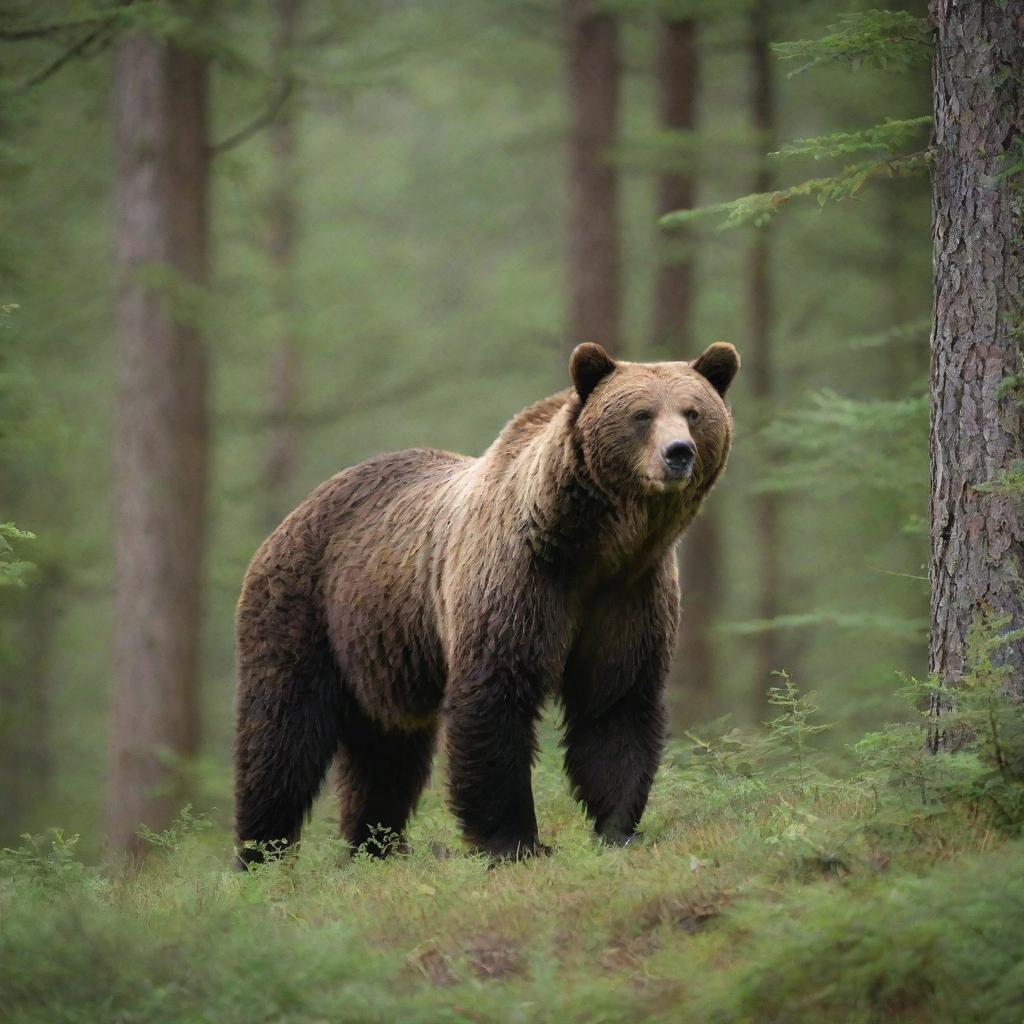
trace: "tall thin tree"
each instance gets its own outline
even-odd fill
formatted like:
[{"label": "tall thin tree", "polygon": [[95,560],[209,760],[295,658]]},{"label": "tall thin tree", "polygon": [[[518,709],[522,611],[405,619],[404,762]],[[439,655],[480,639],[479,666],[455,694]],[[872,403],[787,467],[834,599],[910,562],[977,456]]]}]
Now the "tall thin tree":
[{"label": "tall thin tree", "polygon": [[[767,690],[772,682],[771,673],[782,668],[778,633],[768,625],[779,614],[781,589],[781,530],[779,497],[769,491],[756,496],[753,507],[759,563],[756,617],[767,626],[759,635],[754,667],[753,698],[755,710],[762,716],[768,711]],[[754,231],[748,258],[748,304],[750,347],[745,366],[759,416],[763,419],[775,397],[776,364],[774,346],[775,311],[772,272],[773,249],[772,228],[770,223]],[[770,50],[773,0],[755,0],[751,9],[749,52],[751,68],[750,97],[752,122],[757,138],[757,153],[764,154],[774,148],[776,132],[776,102]],[[769,192],[774,186],[774,175],[762,155],[753,182],[753,192]]]},{"label": "tall thin tree", "polygon": [[620,323],[620,262],[617,172],[610,155],[617,140],[620,72],[619,32],[615,17],[593,0],[565,0],[566,47],[569,107],[569,211],[568,236],[569,346],[585,341],[597,342],[614,351],[618,346]]},{"label": "tall thin tree", "polygon": [[182,795],[180,765],[194,757],[198,742],[200,608],[206,517],[208,441],[206,351],[195,316],[196,296],[208,278],[208,192],[207,63],[204,57],[147,33],[134,33],[119,42],[116,57],[114,108],[116,164],[116,312],[117,412],[114,444],[116,581],[114,632],[114,673],[110,724],[107,835],[112,854],[139,852],[138,826],[165,827]]},{"label": "tall thin tree", "polygon": [[289,487],[296,473],[298,444],[295,417],[301,394],[302,354],[296,331],[298,307],[295,282],[295,259],[298,231],[297,189],[297,112],[294,100],[293,52],[301,14],[302,0],[276,0],[275,11],[276,22],[272,58],[280,94],[288,97],[269,128],[272,182],[268,206],[267,245],[272,274],[272,295],[279,322],[279,335],[273,359],[271,386],[271,428],[265,472],[268,528],[275,526],[286,509]]},{"label": "tall thin tree", "polygon": [[[931,350],[931,623],[929,657],[931,671],[944,683],[957,684],[968,666],[968,641],[974,623],[985,617],[1006,617],[1006,629],[1024,628],[1024,589],[1021,585],[1024,527],[1020,465],[1024,457],[1020,338],[1024,322],[1024,64],[1024,2],[1016,0],[937,1],[933,6],[937,35],[933,61],[934,119],[933,213],[934,321]],[[1017,699],[1024,699],[1024,642],[1015,639],[998,650],[997,657],[1014,669],[1004,685]],[[947,741],[939,722],[933,735],[936,748]]]},{"label": "tall thin tree", "polygon": [[[682,709],[688,721],[706,715],[712,707],[715,688],[715,666],[712,633],[720,605],[722,577],[722,545],[720,517],[704,512],[688,531],[682,547],[683,587],[686,612],[683,617],[680,656],[677,660]],[[697,350],[694,336],[695,290],[694,231],[685,224],[661,242],[660,262],[655,277],[652,314],[652,334],[660,357],[678,360]],[[659,129],[670,132],[693,133],[697,126],[699,70],[698,29],[696,19],[664,16],[657,23],[655,66]],[[657,185],[658,214],[694,207],[696,198],[696,183],[691,166],[661,173]]]}]

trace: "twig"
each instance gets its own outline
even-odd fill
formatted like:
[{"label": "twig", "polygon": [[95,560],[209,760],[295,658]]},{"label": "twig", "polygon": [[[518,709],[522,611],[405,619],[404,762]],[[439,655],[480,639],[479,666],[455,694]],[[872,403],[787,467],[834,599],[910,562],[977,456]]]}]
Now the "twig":
[{"label": "twig", "polygon": [[250,430],[262,430],[285,424],[305,429],[327,426],[345,418],[379,405],[397,400],[419,392],[433,380],[444,376],[443,370],[415,377],[390,390],[368,396],[361,399],[343,401],[305,412],[258,414],[226,414],[222,420],[227,426]]},{"label": "twig", "polygon": [[294,84],[290,79],[282,83],[267,107],[247,124],[233,134],[221,141],[210,146],[208,152],[212,155],[218,155],[241,144],[262,129],[274,121],[294,91]]},{"label": "twig", "polygon": [[[21,85],[18,91],[23,93],[37,87],[55,74],[72,60],[83,54],[90,44],[100,39],[101,43],[95,53],[109,44],[112,35],[108,32],[110,21],[105,21],[101,25],[78,41],[53,62]],[[107,38],[102,38],[107,32]]]},{"label": "twig", "polygon": [[72,31],[99,23],[108,24],[111,18],[89,18],[74,21],[22,29],[0,29],[0,42],[15,42],[54,37],[68,31]]}]

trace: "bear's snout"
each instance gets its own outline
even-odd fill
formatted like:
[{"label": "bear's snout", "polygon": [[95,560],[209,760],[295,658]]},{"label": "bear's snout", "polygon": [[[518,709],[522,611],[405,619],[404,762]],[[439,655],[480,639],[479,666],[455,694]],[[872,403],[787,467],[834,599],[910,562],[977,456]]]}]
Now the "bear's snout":
[{"label": "bear's snout", "polygon": [[661,453],[663,462],[670,477],[680,479],[687,477],[692,470],[696,451],[694,443],[689,440],[676,440],[664,446]]}]

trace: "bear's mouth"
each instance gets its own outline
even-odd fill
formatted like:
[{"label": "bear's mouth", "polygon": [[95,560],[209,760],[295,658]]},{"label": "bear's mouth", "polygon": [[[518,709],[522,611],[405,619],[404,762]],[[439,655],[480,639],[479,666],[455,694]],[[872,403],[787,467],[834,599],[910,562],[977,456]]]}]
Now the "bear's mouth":
[{"label": "bear's mouth", "polygon": [[682,491],[689,485],[692,475],[692,470],[688,470],[684,475],[647,476],[648,489],[653,493],[677,493]]}]

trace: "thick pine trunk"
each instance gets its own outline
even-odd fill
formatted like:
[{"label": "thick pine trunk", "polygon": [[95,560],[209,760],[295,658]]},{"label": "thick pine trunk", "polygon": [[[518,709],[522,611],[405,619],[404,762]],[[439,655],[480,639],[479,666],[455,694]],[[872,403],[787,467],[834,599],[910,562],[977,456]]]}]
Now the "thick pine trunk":
[{"label": "thick pine trunk", "polygon": [[616,169],[610,153],[617,140],[619,81],[620,74],[618,29],[614,17],[593,0],[565,0],[566,15],[568,86],[570,113],[569,142],[569,213],[568,234],[569,348],[583,341],[600,343],[613,352],[618,346],[620,312],[618,194]]},{"label": "thick pine trunk", "polygon": [[[717,619],[721,593],[722,561],[721,522],[712,510],[698,517],[684,539],[681,552],[684,601],[679,657],[676,661],[682,711],[687,721],[704,718],[712,711],[715,689],[715,664],[712,631]],[[686,226],[661,241],[661,258],[654,285],[652,332],[659,358],[675,359],[688,358],[699,349],[694,339],[693,320],[695,308],[693,234]],[[660,20],[657,31],[656,76],[659,128],[664,131],[693,132],[697,126],[698,60],[698,32],[695,20]],[[657,188],[658,215],[695,206],[696,189],[692,171],[687,168],[679,172],[660,175]]]},{"label": "thick pine trunk", "polygon": [[[760,420],[769,413],[775,396],[774,310],[772,227],[770,223],[754,231],[748,263],[748,302],[750,333],[750,352],[744,364]],[[761,160],[753,184],[753,192],[766,192],[774,187],[773,175],[762,155],[774,148],[776,129],[775,91],[770,54],[772,7],[771,0],[755,0],[752,10],[749,51],[752,69],[751,92],[751,112]],[[759,561],[756,617],[767,623],[780,613],[781,575],[781,530],[779,497],[771,493],[762,493],[755,498],[753,511]],[[778,632],[769,628],[760,633],[755,657],[753,701],[759,716],[763,717],[771,711],[766,696],[768,687],[775,684],[770,673],[783,668]]]},{"label": "thick pine trunk", "polygon": [[[1024,370],[1019,352],[1024,319],[1022,184],[1024,172],[1001,173],[1020,160],[1024,126],[1024,2],[936,0],[933,6],[937,35],[933,66],[935,128],[933,182],[934,306],[931,381],[931,569],[930,669],[945,684],[957,684],[966,670],[968,636],[976,619],[1007,616],[1009,630],[1024,627],[1024,561],[1024,515],[1018,467],[1024,455],[1021,389],[1013,379]],[[1006,687],[1016,698],[1024,698],[1024,643],[1016,641],[997,651],[997,659],[1014,667]],[[1017,471],[1018,483],[1007,489],[999,481]],[[933,739],[937,747],[946,742],[940,726]]]},{"label": "thick pine trunk", "polygon": [[159,39],[133,34],[118,45],[115,82],[117,411],[115,437],[115,507],[116,582],[107,829],[111,854],[140,852],[136,832],[141,822],[158,829],[167,825],[183,796],[183,766],[195,756],[199,731],[198,695],[200,616],[206,508],[208,435],[206,354],[193,313],[195,290],[207,281],[207,205],[208,201],[207,70],[205,59]]}]

